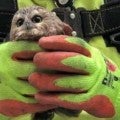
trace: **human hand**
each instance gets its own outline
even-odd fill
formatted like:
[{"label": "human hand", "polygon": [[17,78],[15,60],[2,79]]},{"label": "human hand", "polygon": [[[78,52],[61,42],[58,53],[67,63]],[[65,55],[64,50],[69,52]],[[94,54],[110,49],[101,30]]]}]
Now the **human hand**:
[{"label": "human hand", "polygon": [[[47,103],[61,107],[74,110],[84,110],[89,113],[97,117],[106,118],[114,118],[115,120],[120,117],[119,113],[120,107],[119,99],[120,81],[120,72],[118,68],[112,61],[107,58],[97,49],[91,46],[80,38],[70,37],[62,35],[57,35],[59,36],[44,37],[40,39],[39,43],[42,48],[46,50],[46,52],[41,52],[36,54],[34,58],[34,62],[36,66],[45,72],[34,73],[29,76],[29,82],[34,86],[42,92],[35,95],[35,98],[39,101],[45,104]],[[46,70],[54,72],[48,73],[47,74]],[[49,93],[43,93],[47,91]]]},{"label": "human hand", "polygon": [[28,42],[19,41],[17,42],[7,42],[0,45],[0,119],[3,120],[7,120],[7,118],[12,117],[14,117],[28,113],[32,113],[45,111],[51,108],[53,108],[53,105],[42,105],[35,100],[33,96],[36,92],[37,94],[37,89],[33,88],[28,82],[27,79],[30,73],[31,73],[36,70],[36,68],[32,62],[33,57],[35,53],[42,50],[37,44],[38,43]]}]

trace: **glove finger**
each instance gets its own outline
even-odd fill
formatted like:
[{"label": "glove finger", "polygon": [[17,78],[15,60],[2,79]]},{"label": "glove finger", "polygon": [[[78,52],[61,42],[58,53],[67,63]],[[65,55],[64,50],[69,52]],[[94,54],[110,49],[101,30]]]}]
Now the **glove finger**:
[{"label": "glove finger", "polygon": [[[34,64],[32,63],[33,59],[34,56],[37,51],[20,51],[22,52],[17,52],[13,54],[11,64],[13,64],[12,68],[13,67],[14,68],[13,71],[14,76],[15,76],[20,79],[22,79],[27,78],[30,73],[33,72],[33,71],[35,68]],[[15,63],[15,67],[14,65]],[[11,70],[10,71],[11,73]]]},{"label": "glove finger", "polygon": [[67,75],[63,74],[48,74],[38,73],[34,73],[30,75],[28,81],[29,79],[30,84],[36,88],[41,91],[54,91],[58,92],[56,91],[66,92],[64,91],[69,92],[85,92],[89,89],[96,83],[93,78],[93,76],[76,75],[68,74],[70,75],[66,74]]},{"label": "glove finger", "polygon": [[88,74],[92,73],[97,69],[96,62],[92,59],[90,58],[77,53],[71,52],[40,52],[36,54],[34,58],[34,62],[38,68],[45,70],[54,70],[68,72],[84,74]]},{"label": "glove finger", "polygon": [[[35,97],[39,102],[40,100],[43,104],[50,103],[48,104],[53,104],[59,107],[61,107],[74,110],[84,110],[89,113],[97,117],[113,117],[115,113],[114,107],[113,106],[111,102],[106,96],[102,95],[97,95],[93,97],[91,97],[91,98],[86,95],[88,94],[44,94],[38,93],[40,94],[36,94]],[[89,98],[91,99],[88,99]]]},{"label": "glove finger", "polygon": [[4,43],[1,50],[0,51],[3,51],[3,55],[5,51],[6,53],[6,47],[7,49],[7,53],[9,56],[10,57],[14,54],[12,53],[23,51],[41,51],[42,50],[38,45],[36,42],[20,41],[16,41],[18,42],[14,41],[14,42],[8,42]]},{"label": "glove finger", "polygon": [[86,42],[79,38],[74,37],[70,37],[63,35],[55,35],[57,36],[42,37],[39,41],[40,46],[45,49],[47,50],[64,51],[74,52],[82,54],[86,56],[89,56],[90,58],[91,54],[88,48],[90,48],[90,47]]},{"label": "glove finger", "polygon": [[19,52],[15,52],[12,56],[12,60],[22,62],[27,62],[32,61],[34,56],[38,51],[21,51]]},{"label": "glove finger", "polygon": [[[1,83],[0,86],[0,100],[10,98],[8,99],[13,99],[14,97],[15,100],[19,100],[25,102],[26,102],[26,101],[31,103],[36,102],[34,98],[34,94],[33,96],[32,94],[38,93],[33,90],[35,89],[30,89],[29,87],[28,88],[26,84],[26,89],[25,89],[23,84],[23,87],[18,85],[20,84],[18,83],[17,87],[15,86],[14,85],[17,85],[13,83],[13,85],[11,83],[9,86],[3,83]],[[29,84],[27,85],[29,86]]]},{"label": "glove finger", "polygon": [[6,82],[12,89],[16,91],[20,94],[27,97],[28,95],[28,98],[34,94],[38,92],[37,91],[36,88],[35,88],[31,85],[27,82],[29,81],[27,81],[16,79],[10,78],[12,79],[8,79],[10,80]]},{"label": "glove finger", "polygon": [[26,103],[19,101],[15,100],[11,100],[7,99],[5,100],[0,100],[0,113],[2,113],[4,115],[13,117],[17,117],[17,116],[29,113],[43,112],[44,111],[55,108],[55,105],[47,105],[49,104],[44,105],[36,103]]},{"label": "glove finger", "polygon": [[5,60],[3,61],[1,61],[1,66],[3,62],[4,62],[4,65],[8,65],[8,67],[4,67],[3,65],[3,69],[1,71],[3,70],[4,71],[2,72],[7,71],[8,74],[12,74],[17,77],[25,77],[32,72],[35,67],[35,65],[33,68],[33,62],[32,64],[33,57],[35,53],[42,50],[38,45],[39,44],[32,42],[28,42],[19,41],[15,42],[7,42],[1,45],[3,46],[0,48],[0,52],[2,60]]}]

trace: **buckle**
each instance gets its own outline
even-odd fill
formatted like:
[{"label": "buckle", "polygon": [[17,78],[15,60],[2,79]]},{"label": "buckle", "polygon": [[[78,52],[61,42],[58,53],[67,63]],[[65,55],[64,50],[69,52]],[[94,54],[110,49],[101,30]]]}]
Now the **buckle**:
[{"label": "buckle", "polygon": [[53,0],[55,1],[55,5],[58,7],[68,7],[73,8],[73,4],[74,0]]},{"label": "buckle", "polygon": [[116,48],[119,53],[120,53],[120,32],[116,32],[118,33],[115,33],[109,36],[110,42],[110,44]]},{"label": "buckle", "polygon": [[112,44],[114,45],[118,45],[116,46],[120,45],[120,32],[110,35],[110,39]]}]

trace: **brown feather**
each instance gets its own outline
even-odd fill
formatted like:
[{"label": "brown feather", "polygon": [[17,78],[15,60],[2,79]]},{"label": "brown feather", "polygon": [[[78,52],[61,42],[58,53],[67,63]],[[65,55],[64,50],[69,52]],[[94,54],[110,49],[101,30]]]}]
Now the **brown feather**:
[{"label": "brown feather", "polygon": [[[35,40],[41,38],[43,36],[47,36],[63,34],[67,34],[68,31],[68,35],[71,35],[72,30],[70,26],[64,23],[58,18],[54,12],[47,11],[45,8],[38,6],[31,6],[33,7],[29,7],[22,9],[18,10],[14,16],[12,21],[10,33],[10,40],[15,40],[13,41],[20,40]],[[36,23],[33,20],[34,16],[40,16],[42,20]],[[23,21],[22,25],[18,26],[18,22],[21,18]],[[27,23],[27,27],[26,25]]]}]

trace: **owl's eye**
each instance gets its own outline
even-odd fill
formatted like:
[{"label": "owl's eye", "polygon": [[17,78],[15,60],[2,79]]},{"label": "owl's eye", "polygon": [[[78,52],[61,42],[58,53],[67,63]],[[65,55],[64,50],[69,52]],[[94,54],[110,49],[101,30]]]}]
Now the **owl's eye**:
[{"label": "owl's eye", "polygon": [[34,15],[36,16],[32,16],[34,17],[31,19],[33,23],[38,23],[42,21],[42,17],[38,15]]},{"label": "owl's eye", "polygon": [[18,19],[16,23],[17,27],[21,27],[19,26],[23,25],[24,21],[25,20],[21,18],[19,19]]}]

